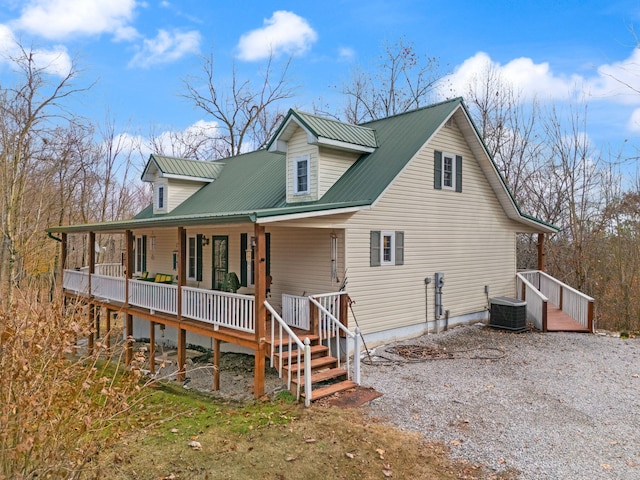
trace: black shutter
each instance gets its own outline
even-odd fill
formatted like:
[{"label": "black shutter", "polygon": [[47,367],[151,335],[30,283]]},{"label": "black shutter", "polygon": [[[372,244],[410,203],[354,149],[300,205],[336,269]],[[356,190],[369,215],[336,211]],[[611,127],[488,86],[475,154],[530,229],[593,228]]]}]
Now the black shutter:
[{"label": "black shutter", "polygon": [[404,231],[395,231],[395,265],[404,265]]},{"label": "black shutter", "polygon": [[270,233],[265,233],[265,239],[266,259],[266,275],[269,276],[270,274]]},{"label": "black shutter", "polygon": [[381,231],[370,231],[370,266],[372,267],[376,266],[380,266],[380,253]]},{"label": "black shutter", "polygon": [[147,236],[143,234],[142,239],[142,251],[141,272],[147,271]]},{"label": "black shutter", "polygon": [[203,248],[202,243],[203,235],[199,233],[196,237],[196,280],[200,282],[202,280],[203,262]]},{"label": "black shutter", "polygon": [[241,277],[240,282],[242,286],[247,286],[247,263],[246,259],[247,241],[247,233],[242,233],[240,241],[240,267]]},{"label": "black shutter", "polygon": [[455,161],[456,159],[456,192],[462,192],[462,156],[457,155]]},{"label": "black shutter", "polygon": [[434,151],[434,189],[442,189],[442,152],[438,151]]}]

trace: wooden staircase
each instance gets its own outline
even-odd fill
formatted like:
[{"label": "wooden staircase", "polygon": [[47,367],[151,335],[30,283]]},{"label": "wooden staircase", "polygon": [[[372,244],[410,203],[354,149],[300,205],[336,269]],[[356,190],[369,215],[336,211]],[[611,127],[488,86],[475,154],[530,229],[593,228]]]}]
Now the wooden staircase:
[{"label": "wooden staircase", "polygon": [[[311,350],[311,364],[305,366],[302,351],[300,356],[301,366],[300,386],[304,390],[304,372],[309,368],[311,372],[312,394],[310,400],[314,401],[357,386],[355,382],[348,379],[348,371],[344,368],[338,366],[339,362],[336,357],[330,356],[328,347],[320,343],[319,336],[302,332],[298,334],[300,339],[309,338]],[[294,394],[297,387],[298,381],[297,373],[298,369],[298,352],[297,345],[293,344],[291,352],[288,348],[289,342],[282,342],[275,340],[274,366],[278,367],[281,356],[283,364],[282,378],[287,379],[291,367],[292,381],[290,389]],[[268,341],[268,351],[271,351],[271,343]],[[308,392],[303,392],[301,397],[306,397]],[[289,359],[291,359],[291,365],[289,368]]]}]

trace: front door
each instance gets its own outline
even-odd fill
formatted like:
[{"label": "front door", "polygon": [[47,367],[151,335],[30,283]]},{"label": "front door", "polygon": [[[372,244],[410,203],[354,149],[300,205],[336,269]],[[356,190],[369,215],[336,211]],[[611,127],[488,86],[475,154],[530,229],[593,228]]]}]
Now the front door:
[{"label": "front door", "polygon": [[217,290],[222,290],[228,271],[228,236],[213,236],[213,254],[212,277],[212,289]]}]

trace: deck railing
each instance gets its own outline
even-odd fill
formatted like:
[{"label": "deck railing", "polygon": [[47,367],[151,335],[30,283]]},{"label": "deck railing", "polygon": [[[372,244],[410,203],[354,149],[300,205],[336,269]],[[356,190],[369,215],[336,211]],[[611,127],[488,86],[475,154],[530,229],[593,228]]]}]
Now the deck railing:
[{"label": "deck railing", "polygon": [[539,289],[543,295],[547,297],[549,301],[584,327],[593,333],[594,299],[542,271],[535,270],[520,273]]},{"label": "deck railing", "polygon": [[547,310],[548,298],[540,292],[535,284],[530,280],[536,281],[537,277],[529,274],[532,272],[521,272],[516,274],[516,283],[517,299],[527,301],[527,319],[539,330],[547,332]]},{"label": "deck railing", "polygon": [[[358,328],[353,332],[346,328],[337,317],[324,306],[320,301],[324,298],[332,298],[336,295],[339,299],[339,294],[330,294],[314,296],[309,297],[311,304],[318,309],[319,325],[319,334],[321,341],[326,341],[329,348],[329,355],[337,358],[338,368],[341,367],[342,358],[340,346],[343,334],[346,341],[346,350],[345,354],[346,368],[348,375],[355,383],[360,384],[360,333]],[[351,352],[353,355],[353,375],[350,366],[350,358]]]},{"label": "deck railing", "polygon": [[245,295],[187,287],[182,287],[183,294],[182,301],[182,316],[200,321],[251,333],[255,333],[255,320],[254,297],[250,295]]},{"label": "deck railing", "polygon": [[[312,298],[316,300],[323,308],[337,319],[342,325],[347,326],[347,318],[341,318],[340,304],[342,295],[346,298],[347,292],[333,292],[322,294],[312,295]],[[325,313],[320,309],[318,317],[320,331],[319,334],[322,338],[322,331],[329,323]]]},{"label": "deck railing", "polygon": [[75,293],[81,295],[87,295],[89,292],[89,275],[81,271],[75,270],[65,270],[63,277],[63,288],[67,290]]},{"label": "deck railing", "polygon": [[305,330],[310,330],[309,313],[309,301],[307,296],[298,296],[286,294],[282,294],[282,317],[287,325]]},{"label": "deck railing", "polygon": [[125,302],[126,294],[126,279],[122,277],[107,276],[95,274],[91,276],[91,294],[96,297],[102,298],[119,302]]},{"label": "deck railing", "polygon": [[[305,406],[309,406],[312,399],[311,374],[311,353],[310,342],[307,337],[303,342],[297,336],[269,303],[265,300],[264,305],[271,314],[272,319],[271,326],[271,342],[270,361],[271,367],[275,367],[279,373],[281,379],[286,365],[287,369],[287,387],[291,390],[292,381],[294,377],[293,371],[295,368],[296,388],[296,399],[299,400],[301,392],[302,377],[304,377]],[[278,363],[275,362],[276,350],[277,345],[279,348]],[[302,365],[307,365],[303,372]]]},{"label": "deck railing", "polygon": [[156,311],[177,315],[177,285],[157,283],[131,279],[129,282],[129,304],[132,305],[149,309],[152,314]]}]

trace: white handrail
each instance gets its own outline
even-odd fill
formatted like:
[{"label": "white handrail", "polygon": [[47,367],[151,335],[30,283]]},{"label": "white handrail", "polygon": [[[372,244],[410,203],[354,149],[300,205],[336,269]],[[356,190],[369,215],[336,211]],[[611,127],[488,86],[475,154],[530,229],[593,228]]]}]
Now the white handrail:
[{"label": "white handrail", "polygon": [[303,352],[305,369],[304,370],[304,378],[305,406],[308,407],[312,399],[311,374],[311,351],[309,338],[305,338],[303,343],[286,323],[272,306],[265,299],[264,304],[267,309],[272,315],[271,332],[271,343],[270,362],[272,367],[274,366],[275,348],[276,342],[275,323],[279,323],[278,342],[280,349],[279,361],[277,369],[281,379],[284,365],[283,362],[284,351],[282,350],[283,344],[282,340],[284,331],[288,338],[288,347],[287,352],[288,362],[287,367],[288,373],[287,386],[291,390],[292,372],[292,348],[294,344],[297,346],[297,367],[296,398],[298,401],[300,396],[301,360],[301,352]]},{"label": "white handrail", "polygon": [[[516,284],[517,298],[520,300],[525,300],[527,303],[527,317],[539,331],[545,331],[545,321],[548,298],[541,292],[528,280],[524,274],[520,272],[516,274]],[[522,287],[524,284],[525,291],[523,296]]]},{"label": "white handrail", "polygon": [[255,321],[254,296],[238,294],[213,290],[208,290],[185,286],[181,288],[183,292],[181,313],[184,317],[212,324],[250,333],[255,333]]},{"label": "white handrail", "polygon": [[129,304],[149,309],[152,313],[158,311],[174,315],[177,315],[177,285],[171,284],[165,284],[131,279],[129,282]]},{"label": "white handrail", "polygon": [[[340,336],[337,332],[340,331],[344,333],[346,337],[352,339],[354,346],[354,368],[353,379],[355,383],[360,384],[360,358],[359,335],[359,328],[353,333],[349,330],[330,312],[319,302],[316,299],[317,296],[310,296],[309,299],[324,315],[329,324],[329,329],[323,326],[323,321],[319,321],[319,335],[322,340],[326,339],[329,347],[329,354],[332,355],[331,348],[331,338],[335,338],[336,350],[336,356],[339,368],[341,364],[341,360],[339,344]],[[351,378],[350,361],[349,351],[348,350],[346,356],[348,377]],[[323,336],[323,331],[328,331],[336,334],[332,337],[328,336]]]},{"label": "white handrail", "polygon": [[91,295],[111,301],[123,302],[125,301],[126,281],[124,277],[118,277],[93,274],[91,277]]}]

